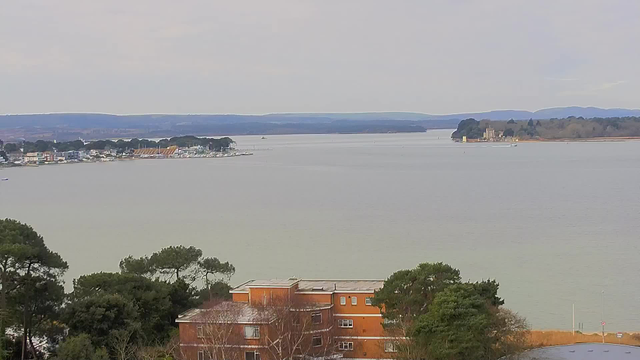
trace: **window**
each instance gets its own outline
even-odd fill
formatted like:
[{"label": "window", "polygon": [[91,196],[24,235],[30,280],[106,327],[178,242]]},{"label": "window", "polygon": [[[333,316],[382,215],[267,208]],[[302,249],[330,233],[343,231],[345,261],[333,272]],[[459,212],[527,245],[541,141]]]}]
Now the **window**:
[{"label": "window", "polygon": [[259,339],[260,337],[260,328],[257,326],[246,326],[244,327],[245,337],[247,339]]},{"label": "window", "polygon": [[365,305],[371,306],[372,304],[372,297],[365,297]]},{"label": "window", "polygon": [[353,328],[353,320],[351,319],[339,319],[338,322],[338,327],[343,328]]},{"label": "window", "polygon": [[397,345],[395,342],[387,341],[389,342],[385,342],[384,347],[385,352],[397,352]]},{"label": "window", "polygon": [[313,336],[312,339],[312,346],[314,347],[318,347],[322,346],[322,336]]},{"label": "window", "polygon": [[340,296],[340,305],[346,305],[346,297],[342,296],[341,298]]},{"label": "window", "polygon": [[356,296],[352,296],[351,299],[351,305],[357,305],[357,298]]},{"label": "window", "polygon": [[318,312],[319,313],[314,313],[311,315],[312,323],[315,324],[321,324],[322,322],[322,314]]},{"label": "window", "polygon": [[339,350],[348,351],[353,350],[353,342],[341,342],[338,344],[338,348]]},{"label": "window", "polygon": [[201,351],[198,351],[198,360],[205,360],[205,355],[203,350],[199,350]]},{"label": "window", "polygon": [[396,319],[392,319],[384,318],[383,320],[383,324],[387,325],[390,324],[394,324],[398,323],[398,320]]},{"label": "window", "polygon": [[248,351],[250,352],[245,352],[245,360],[259,360],[261,359],[260,354],[259,352],[255,351]]},{"label": "window", "polygon": [[203,338],[204,336],[204,332],[203,325],[197,325],[197,329],[196,327],[197,333],[197,337],[199,338]]}]

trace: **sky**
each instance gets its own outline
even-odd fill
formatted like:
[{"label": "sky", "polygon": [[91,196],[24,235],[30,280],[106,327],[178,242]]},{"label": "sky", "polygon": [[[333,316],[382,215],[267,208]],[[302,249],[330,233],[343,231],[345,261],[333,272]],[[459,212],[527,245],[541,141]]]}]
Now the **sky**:
[{"label": "sky", "polygon": [[506,109],[535,110],[548,107],[576,105],[581,106],[640,108],[640,1],[634,0],[289,0],[222,1],[212,0],[120,0],[98,1],[76,0],[37,1],[27,0],[0,0],[0,114],[64,112],[96,112],[120,114],[162,113],[174,114],[229,113],[407,111],[441,114]]}]

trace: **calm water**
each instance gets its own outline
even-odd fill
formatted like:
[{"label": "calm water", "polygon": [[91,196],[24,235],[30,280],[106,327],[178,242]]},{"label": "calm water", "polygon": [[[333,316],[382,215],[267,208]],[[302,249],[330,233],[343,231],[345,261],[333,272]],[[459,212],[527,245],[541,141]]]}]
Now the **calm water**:
[{"label": "calm water", "polygon": [[640,286],[636,280],[640,270],[640,142],[600,143],[531,143],[512,148],[497,145],[453,144],[447,131],[434,131],[424,134],[270,136],[263,141],[258,137],[236,137],[240,149],[257,149],[251,158],[155,160],[10,169],[0,170],[0,176],[11,180],[0,183],[0,217],[10,217],[34,225],[52,249],[59,252],[71,264],[66,283],[81,274],[99,271],[116,271],[119,260],[128,255],[140,256],[172,244],[196,245],[208,255],[231,261],[237,269],[233,284],[252,278],[290,277],[325,278],[384,278],[397,269],[410,268],[423,261],[443,261],[461,269],[464,279],[497,278],[507,306],[526,316],[534,328],[571,328],[571,305],[576,304],[576,323],[584,322],[586,331],[599,330],[603,289],[607,331],[640,330]]}]

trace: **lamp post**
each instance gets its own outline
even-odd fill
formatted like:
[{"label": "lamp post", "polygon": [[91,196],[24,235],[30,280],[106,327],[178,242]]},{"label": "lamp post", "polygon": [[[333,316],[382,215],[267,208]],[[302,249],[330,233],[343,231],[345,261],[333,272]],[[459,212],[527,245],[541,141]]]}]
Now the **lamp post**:
[{"label": "lamp post", "polygon": [[602,343],[605,343],[605,330],[604,311],[604,291],[603,289],[601,293],[602,295],[602,312],[601,316],[602,334]]}]

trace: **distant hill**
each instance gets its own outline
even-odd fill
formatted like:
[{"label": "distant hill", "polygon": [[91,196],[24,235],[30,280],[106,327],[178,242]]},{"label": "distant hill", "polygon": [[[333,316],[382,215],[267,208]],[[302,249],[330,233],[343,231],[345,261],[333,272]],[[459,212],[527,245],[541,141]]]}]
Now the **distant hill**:
[{"label": "distant hill", "polygon": [[288,113],[257,115],[220,114],[214,115],[170,115],[166,114],[124,115],[73,113],[10,115],[0,116],[0,139],[11,140],[24,138],[28,140],[42,139],[49,140],[96,139],[132,137],[168,137],[188,134],[217,136],[222,135],[332,133],[375,133],[398,132],[419,132],[428,129],[456,128],[459,121],[468,118],[497,120],[517,120],[563,118],[571,116],[589,118],[601,118],[631,116],[640,116],[640,110],[622,109],[604,109],[592,107],[560,107],[539,110],[534,112],[515,110],[499,110],[486,112],[436,115],[411,112],[318,113]]}]

